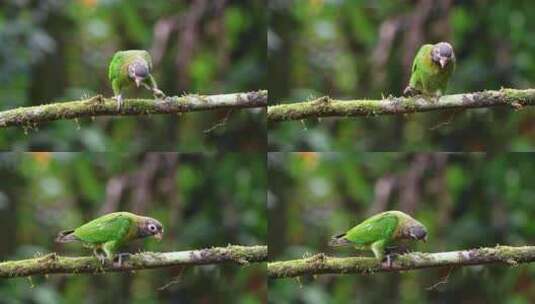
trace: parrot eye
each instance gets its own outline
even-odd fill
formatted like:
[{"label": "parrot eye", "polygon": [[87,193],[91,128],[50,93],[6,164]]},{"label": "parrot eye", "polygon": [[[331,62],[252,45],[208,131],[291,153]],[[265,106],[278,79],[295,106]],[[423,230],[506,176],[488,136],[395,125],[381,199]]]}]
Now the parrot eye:
[{"label": "parrot eye", "polygon": [[156,232],[157,230],[157,228],[154,224],[150,224],[149,223],[148,228],[151,232]]}]

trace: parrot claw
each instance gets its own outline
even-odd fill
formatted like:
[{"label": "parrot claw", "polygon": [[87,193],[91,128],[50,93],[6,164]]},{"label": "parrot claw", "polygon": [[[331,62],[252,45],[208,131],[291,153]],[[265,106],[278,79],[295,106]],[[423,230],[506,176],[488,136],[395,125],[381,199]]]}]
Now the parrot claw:
[{"label": "parrot claw", "polygon": [[120,111],[124,104],[124,101],[122,95],[116,95],[118,96],[114,96],[113,99],[115,99],[117,102],[117,110]]},{"label": "parrot claw", "polygon": [[107,259],[105,253],[104,255],[102,251],[99,251],[102,249],[94,249],[94,254],[95,256],[101,264],[101,265],[105,265]]},{"label": "parrot claw", "polygon": [[418,94],[417,90],[414,88],[410,86],[408,86],[404,89],[403,94],[405,96],[414,96]]},{"label": "parrot claw", "polygon": [[392,254],[388,254],[385,256],[385,260],[387,268],[392,268],[393,263],[393,259],[394,261],[396,257],[397,256],[400,254],[393,253]]},{"label": "parrot claw", "polygon": [[102,266],[103,266],[107,263],[106,262],[107,259],[105,255],[96,255],[96,257]]},{"label": "parrot claw", "polygon": [[386,257],[387,261],[387,264],[390,269],[392,265],[392,257],[391,255],[387,255]]},{"label": "parrot claw", "polygon": [[403,92],[403,96],[410,97],[412,97],[421,95],[426,96],[423,92],[418,89],[415,88],[411,86],[407,86],[404,90]]},{"label": "parrot claw", "polygon": [[161,90],[157,89],[153,89],[153,93],[156,98],[158,98],[162,99],[166,97],[166,96]]},{"label": "parrot claw", "polygon": [[123,261],[125,261],[129,259],[131,255],[130,253],[121,253],[117,254],[117,256],[116,260],[117,260],[116,262],[114,258],[114,262],[113,265],[117,267],[121,267],[123,263]]}]

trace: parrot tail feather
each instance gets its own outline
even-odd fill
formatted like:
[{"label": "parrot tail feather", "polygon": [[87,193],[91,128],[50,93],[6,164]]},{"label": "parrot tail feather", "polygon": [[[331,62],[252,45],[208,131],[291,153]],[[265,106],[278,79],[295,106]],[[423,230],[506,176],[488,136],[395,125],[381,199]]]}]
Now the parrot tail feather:
[{"label": "parrot tail feather", "polygon": [[336,247],[349,245],[352,243],[346,239],[345,238],[346,233],[343,233],[332,237],[328,244],[328,245],[332,247]]},{"label": "parrot tail feather", "polygon": [[74,234],[73,236],[74,230],[67,230],[59,232],[55,240],[58,243],[66,243],[76,241],[78,240]]}]

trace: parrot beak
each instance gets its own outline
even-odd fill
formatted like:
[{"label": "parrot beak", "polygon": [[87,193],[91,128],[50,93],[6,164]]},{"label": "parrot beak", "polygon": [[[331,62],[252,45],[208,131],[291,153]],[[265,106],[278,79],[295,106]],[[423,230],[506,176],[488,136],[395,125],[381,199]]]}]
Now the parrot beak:
[{"label": "parrot beak", "polygon": [[161,241],[163,237],[163,231],[161,232],[159,232],[153,236],[159,241]]},{"label": "parrot beak", "polygon": [[441,68],[443,68],[447,65],[448,61],[448,59],[443,57],[439,59],[439,61]]},{"label": "parrot beak", "polygon": [[427,241],[427,235],[422,239],[425,244]]},{"label": "parrot beak", "polygon": [[140,85],[142,81],[142,80],[141,78],[135,77],[136,88],[137,87],[138,89]]}]

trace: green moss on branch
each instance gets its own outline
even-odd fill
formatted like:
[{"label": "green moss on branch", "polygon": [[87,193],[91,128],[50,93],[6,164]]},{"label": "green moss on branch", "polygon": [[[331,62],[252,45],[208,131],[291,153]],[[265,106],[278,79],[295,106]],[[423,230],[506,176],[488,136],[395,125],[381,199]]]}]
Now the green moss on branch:
[{"label": "green moss on branch", "polygon": [[215,95],[191,95],[168,97],[162,100],[144,99],[125,99],[123,109],[118,110],[116,101],[99,95],[83,100],[48,104],[36,106],[19,108],[0,112],[0,127],[18,126],[31,127],[44,122],[50,121],[109,115],[117,116],[159,114],[169,114],[220,109],[237,109],[259,107],[265,107],[267,103],[267,90],[253,92]]},{"label": "green moss on branch", "polygon": [[349,257],[345,258],[331,257],[320,254],[308,258],[285,261],[277,261],[268,263],[268,277],[274,279],[294,277],[306,275],[329,274],[340,274],[359,273],[361,274],[379,272],[392,272],[407,271],[428,268],[451,266],[461,266],[491,264],[501,264],[513,266],[523,263],[535,262],[535,246],[512,247],[508,246],[497,246],[492,248],[482,248],[459,251],[455,251],[434,253],[424,253],[416,252],[394,257],[390,265],[385,262],[378,262],[375,258],[367,257]]},{"label": "green moss on branch", "polygon": [[120,272],[164,267],[180,265],[197,265],[227,263],[235,263],[240,265],[252,263],[263,262],[267,260],[267,246],[240,246],[230,245],[226,247],[217,247],[197,250],[159,253],[153,252],[145,252],[131,255],[120,265],[115,265],[111,263],[103,265],[94,257],[64,257],[53,253],[40,257],[29,259],[14,261],[8,261],[0,263],[0,278],[9,278],[22,277],[41,274],[66,273],[88,273],[111,272]]},{"label": "green moss on branch", "polygon": [[392,115],[453,109],[463,109],[502,106],[509,106],[517,109],[527,106],[535,105],[535,89],[518,90],[514,89],[503,89],[498,91],[487,91],[462,94],[446,95],[439,98],[422,96],[408,97],[391,97],[380,100],[335,100],[328,97],[323,97],[310,101],[268,106],[267,115],[268,122],[274,122],[298,120],[309,118],[332,117],[352,117],[361,116]]}]

